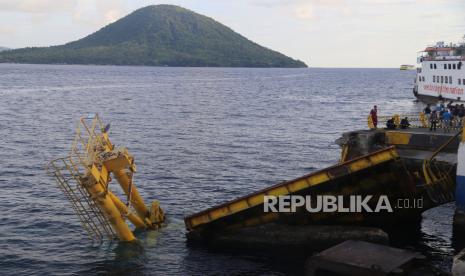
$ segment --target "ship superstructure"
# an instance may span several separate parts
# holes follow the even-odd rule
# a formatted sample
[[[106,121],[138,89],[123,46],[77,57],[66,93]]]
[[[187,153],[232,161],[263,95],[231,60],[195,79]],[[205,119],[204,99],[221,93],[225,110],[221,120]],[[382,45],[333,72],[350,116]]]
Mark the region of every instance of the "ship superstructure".
[[[446,100],[461,101],[465,101],[465,97],[464,93],[465,89],[465,42],[455,44],[451,43],[447,44],[443,42],[438,42],[435,46],[430,46],[420,52],[417,61],[420,65],[417,70],[413,92],[417,98],[425,102],[437,102],[438,98],[442,98]]]

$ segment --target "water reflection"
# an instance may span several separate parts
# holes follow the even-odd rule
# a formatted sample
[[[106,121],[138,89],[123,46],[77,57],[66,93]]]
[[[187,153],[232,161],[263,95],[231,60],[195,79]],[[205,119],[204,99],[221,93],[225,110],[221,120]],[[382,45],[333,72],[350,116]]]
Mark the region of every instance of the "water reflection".
[[[111,259],[100,260],[92,264],[90,268],[79,271],[79,274],[105,275],[112,274],[116,275],[143,274],[144,269],[147,262],[147,258],[144,246],[141,242],[138,241],[134,242],[114,242],[107,247],[107,252],[103,253]]]

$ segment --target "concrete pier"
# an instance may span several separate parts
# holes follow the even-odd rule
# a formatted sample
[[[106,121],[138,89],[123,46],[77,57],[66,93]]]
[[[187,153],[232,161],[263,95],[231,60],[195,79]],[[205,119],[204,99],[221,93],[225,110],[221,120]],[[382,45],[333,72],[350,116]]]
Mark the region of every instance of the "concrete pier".
[[[340,225],[288,225],[271,223],[269,224],[243,228],[236,231],[228,231],[211,233],[208,237],[204,237],[194,232],[189,234],[189,240],[193,243],[201,243],[213,247],[234,249],[275,250],[281,250],[303,251],[307,252],[314,251],[319,251],[351,239],[356,240],[360,240],[382,244],[388,244],[389,240],[388,234],[380,229],[371,227]]]
[[[343,147],[347,146],[349,150],[345,159],[347,160],[390,146],[396,146],[399,154],[402,158],[409,159],[416,159],[423,160],[428,157],[458,132],[458,130],[452,130],[446,133],[439,129],[435,132],[430,131],[426,128],[410,128],[408,129],[401,129],[389,130],[385,129],[369,130],[360,130],[344,133],[341,138],[337,139],[336,143]],[[457,161],[457,155],[458,146],[461,140],[461,136],[452,139],[454,140],[438,154],[437,159],[447,162],[452,165],[455,165]]]

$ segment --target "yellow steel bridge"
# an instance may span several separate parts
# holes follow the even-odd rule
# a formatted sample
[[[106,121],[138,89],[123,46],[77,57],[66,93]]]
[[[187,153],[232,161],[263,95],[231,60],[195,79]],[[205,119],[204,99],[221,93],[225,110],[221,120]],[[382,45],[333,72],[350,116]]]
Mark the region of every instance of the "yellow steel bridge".
[[[133,181],[136,167],[133,157],[125,147],[117,148],[111,142],[108,135],[109,125],[104,126],[97,114],[87,118],[81,118],[71,150],[68,156],[51,161],[47,166],[48,172],[54,176],[60,188],[71,204],[81,223],[89,235],[96,240],[101,240],[105,238],[116,239],[123,241],[134,241],[135,237],[128,223],[129,221],[136,229],[158,229],[164,221],[165,216],[157,201],[153,201],[150,207],[146,206]],[[126,196],[126,202],[119,198],[111,189],[110,183],[114,177]]]

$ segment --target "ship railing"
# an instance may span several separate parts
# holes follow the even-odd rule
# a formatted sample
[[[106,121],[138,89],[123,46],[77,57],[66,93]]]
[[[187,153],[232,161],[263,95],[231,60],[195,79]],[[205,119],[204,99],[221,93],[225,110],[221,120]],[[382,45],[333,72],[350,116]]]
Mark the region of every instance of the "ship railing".
[[[387,120],[393,119],[396,129],[400,128],[400,123],[403,118],[407,118],[409,123],[409,128],[430,128],[430,122],[428,116],[422,112],[416,114],[395,114],[391,116],[378,116],[377,119],[378,120],[377,125],[378,128],[386,128]],[[454,117],[447,126],[443,120],[439,119],[436,128],[441,129],[457,130],[461,130],[465,122],[465,118]],[[374,123],[371,115],[368,115],[367,124],[370,129],[375,129]]]
[[[465,56],[437,56],[435,57],[421,57],[420,59],[424,61],[460,61],[465,60]]]

